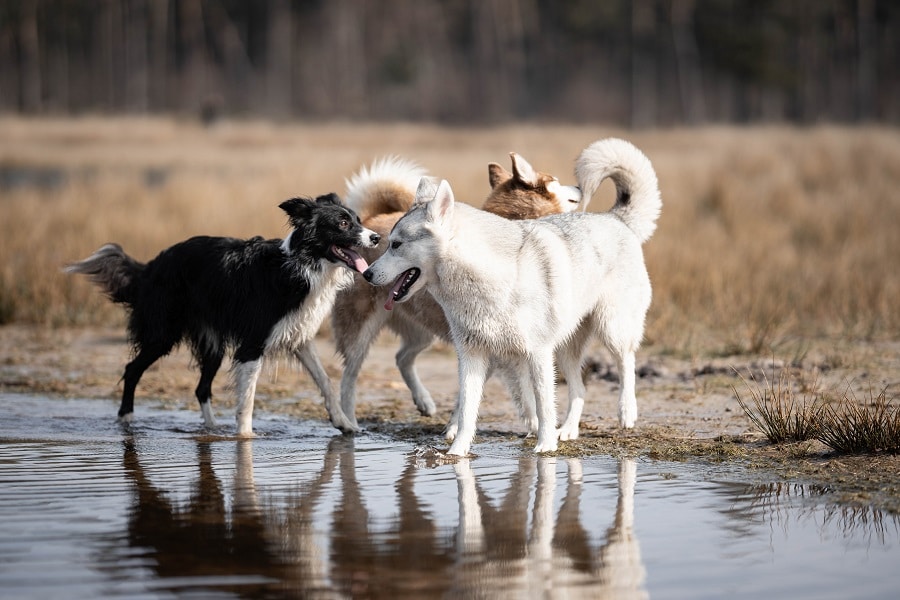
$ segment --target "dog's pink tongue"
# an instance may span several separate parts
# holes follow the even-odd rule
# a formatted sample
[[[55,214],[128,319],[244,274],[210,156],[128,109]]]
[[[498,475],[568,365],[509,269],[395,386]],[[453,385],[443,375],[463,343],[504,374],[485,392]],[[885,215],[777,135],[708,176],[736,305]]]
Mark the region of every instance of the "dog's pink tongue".
[[[358,271],[356,272],[362,273],[368,269],[368,264],[366,260],[362,257],[357,255],[352,258],[354,267]]]
[[[388,298],[383,307],[387,310],[392,310],[393,306],[394,306],[395,298],[401,287],[405,279],[406,272],[404,272],[397,278],[391,289],[389,293]]]

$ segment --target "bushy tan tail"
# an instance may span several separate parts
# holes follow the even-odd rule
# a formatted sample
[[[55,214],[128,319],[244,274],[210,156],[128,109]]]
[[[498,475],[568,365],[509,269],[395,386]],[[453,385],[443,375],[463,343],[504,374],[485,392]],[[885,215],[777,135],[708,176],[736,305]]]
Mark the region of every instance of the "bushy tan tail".
[[[657,177],[650,161],[638,148],[623,139],[609,138],[596,141],[583,150],[576,161],[575,174],[581,188],[585,206],[605,178],[611,178],[616,186],[617,194],[616,203],[609,212],[616,215],[632,230],[643,244],[653,235],[662,205]]]
[[[110,243],[101,247],[91,256],[79,262],[67,265],[64,269],[65,273],[85,274],[95,284],[114,302],[128,304],[133,304],[136,280],[143,271],[145,265],[128,256],[118,244]]]
[[[346,182],[347,189],[344,200],[345,204],[359,215],[361,220],[365,221],[376,215],[398,212],[406,212],[413,204],[417,187],[421,178],[427,175],[427,171],[415,162],[395,156],[388,156],[375,161],[368,167],[364,166]]]

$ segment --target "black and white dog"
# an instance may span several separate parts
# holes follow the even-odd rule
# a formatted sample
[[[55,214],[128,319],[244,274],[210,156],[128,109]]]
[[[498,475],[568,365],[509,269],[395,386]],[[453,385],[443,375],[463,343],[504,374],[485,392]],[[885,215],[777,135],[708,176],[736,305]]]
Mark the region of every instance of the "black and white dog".
[[[352,271],[364,272],[368,264],[352,247],[375,247],[381,236],[362,226],[356,213],[344,206],[334,193],[315,198],[293,198],[280,204],[294,230],[283,240],[266,240],[260,237],[244,240],[221,237],[195,237],[170,247],[145,265],[128,256],[118,244],[106,244],[86,260],[66,266],[66,272],[86,274],[114,301],[129,308],[128,336],[134,347],[134,359],[126,366],[119,418],[127,422],[132,419],[135,388],[145,370],[183,341],[188,343],[201,372],[196,394],[206,426],[216,425],[210,405],[211,385],[227,350],[233,350],[233,372],[238,402],[236,415],[238,435],[251,436],[255,389],[263,357],[278,351],[296,355],[322,392],[331,421],[340,429],[353,430],[352,423],[345,418],[312,341],[325,317],[331,312],[337,290],[353,282]]]

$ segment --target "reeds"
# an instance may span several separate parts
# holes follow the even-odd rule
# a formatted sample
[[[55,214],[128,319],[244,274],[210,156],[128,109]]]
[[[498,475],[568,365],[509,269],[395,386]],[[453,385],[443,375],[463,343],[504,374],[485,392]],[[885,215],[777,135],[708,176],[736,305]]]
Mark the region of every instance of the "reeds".
[[[868,401],[859,402],[850,390],[845,391],[837,401],[831,401],[827,393],[817,389],[816,385],[798,397],[788,369],[783,369],[776,385],[764,376],[764,381],[755,385],[741,377],[750,394],[750,401],[745,401],[735,387],[733,394],[744,413],[769,442],[775,444],[817,440],[838,454],[900,453],[900,404],[889,398],[886,389],[877,394],[870,392]]]

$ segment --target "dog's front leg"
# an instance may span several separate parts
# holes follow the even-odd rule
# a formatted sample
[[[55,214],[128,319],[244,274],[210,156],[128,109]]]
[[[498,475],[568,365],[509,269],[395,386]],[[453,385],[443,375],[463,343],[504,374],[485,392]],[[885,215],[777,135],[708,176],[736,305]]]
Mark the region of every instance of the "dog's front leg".
[[[246,362],[236,361],[233,367],[233,375],[237,398],[236,419],[239,437],[252,437],[252,418],[255,395],[255,389],[262,363],[262,357]]]
[[[458,430],[456,437],[448,451],[449,455],[464,456],[469,454],[470,447],[475,435],[478,411],[490,360],[484,354],[467,348],[457,348],[459,367],[459,377],[460,387],[458,412],[457,416]]]
[[[311,340],[295,349],[295,355],[314,381],[323,397],[326,410],[334,427],[345,433],[359,432],[359,427],[348,419],[341,407],[335,394],[330,380],[321,363],[312,340]]]
[[[532,355],[528,359],[528,365],[535,394],[535,404],[538,420],[538,432],[535,453],[556,452],[558,445],[557,440],[555,390],[553,353],[551,351]]]

